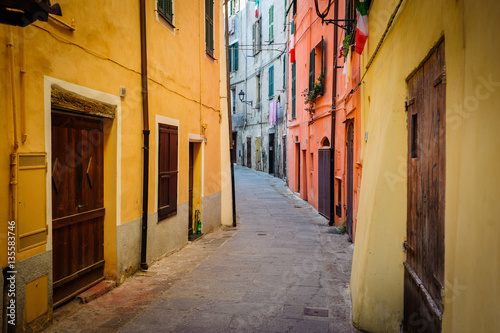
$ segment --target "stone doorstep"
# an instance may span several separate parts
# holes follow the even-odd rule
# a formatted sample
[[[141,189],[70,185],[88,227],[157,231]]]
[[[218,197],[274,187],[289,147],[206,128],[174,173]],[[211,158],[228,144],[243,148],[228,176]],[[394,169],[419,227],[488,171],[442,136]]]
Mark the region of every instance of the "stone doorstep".
[[[98,298],[99,297],[107,293],[116,287],[116,282],[111,280],[104,280],[87,290],[80,294],[75,298],[79,299],[82,303],[87,303]]]

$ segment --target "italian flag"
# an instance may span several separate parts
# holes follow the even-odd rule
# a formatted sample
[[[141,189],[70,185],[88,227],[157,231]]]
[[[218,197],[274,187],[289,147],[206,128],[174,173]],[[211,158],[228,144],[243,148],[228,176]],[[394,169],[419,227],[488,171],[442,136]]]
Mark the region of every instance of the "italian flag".
[[[259,0],[255,0],[255,17],[257,18],[259,17],[258,8],[259,4]]]
[[[291,28],[290,45],[290,63],[294,63],[295,61],[295,57],[294,40],[294,21],[292,21],[291,24]]]
[[[362,0],[356,0],[357,20],[357,25],[355,43],[355,53],[361,54],[364,48],[368,34],[367,16],[369,5],[369,0],[360,1]]]

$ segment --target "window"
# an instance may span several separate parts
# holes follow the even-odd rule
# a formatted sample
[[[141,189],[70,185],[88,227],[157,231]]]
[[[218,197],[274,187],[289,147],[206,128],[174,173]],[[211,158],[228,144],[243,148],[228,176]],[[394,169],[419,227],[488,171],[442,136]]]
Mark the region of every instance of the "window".
[[[236,89],[234,88],[232,89],[231,90],[231,97],[232,109],[232,113],[235,114],[236,112],[236,107],[235,109],[236,101]]]
[[[213,21],[214,13],[214,4],[213,0],[205,0],[205,31],[206,53],[213,57],[214,55],[214,19]]]
[[[314,88],[314,84],[319,82],[320,77],[321,79],[321,94],[323,94],[324,84],[324,63],[323,65],[324,59],[324,42],[322,37],[321,41],[311,50],[310,55],[309,80],[309,92]]]
[[[269,8],[269,42],[272,42],[274,39],[274,6],[272,3]]]
[[[286,89],[286,65],[287,61],[286,52],[283,56],[283,78],[282,83],[283,81],[282,85],[283,83],[283,89]]]
[[[259,19],[253,24],[252,29],[252,39],[253,51],[253,55],[255,55],[259,53],[261,49],[261,20]]]
[[[158,221],[159,221],[177,213],[177,193],[178,171],[178,128],[173,126],[160,124],[159,129],[158,180]]]
[[[229,50],[229,61],[230,71],[237,71],[238,69],[238,42],[234,42],[236,43],[231,44]]]
[[[271,98],[274,96],[274,66],[270,66],[269,69],[269,88],[268,97]]]
[[[296,62],[292,63],[292,120],[296,119],[296,63],[294,63]]]
[[[157,3],[157,9],[159,14],[166,20],[171,24],[173,24],[173,0],[158,0]]]
[[[257,93],[256,100],[256,107],[260,107],[261,97],[261,85],[260,74],[257,74],[256,77],[256,95]]]
[[[297,12],[297,0],[292,0],[293,2],[293,8],[292,13],[293,11],[293,16],[295,16]]]

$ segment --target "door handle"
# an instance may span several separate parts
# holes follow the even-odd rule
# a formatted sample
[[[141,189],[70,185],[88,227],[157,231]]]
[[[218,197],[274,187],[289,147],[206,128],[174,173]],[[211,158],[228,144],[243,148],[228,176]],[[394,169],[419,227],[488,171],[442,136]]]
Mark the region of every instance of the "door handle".
[[[85,204],[81,204],[83,205],[78,205],[77,208],[80,209],[85,207],[87,205]]]

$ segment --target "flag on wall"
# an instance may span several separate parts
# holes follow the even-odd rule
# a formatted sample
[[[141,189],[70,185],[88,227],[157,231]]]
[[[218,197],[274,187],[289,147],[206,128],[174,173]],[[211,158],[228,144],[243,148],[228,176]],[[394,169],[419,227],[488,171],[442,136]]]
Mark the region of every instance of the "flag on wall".
[[[366,0],[362,1],[356,0],[357,20],[357,25],[355,43],[355,53],[361,54],[364,48],[368,35],[367,14],[370,2],[370,1]]]
[[[294,21],[292,21],[291,24],[291,28],[290,45],[290,63],[294,63],[295,61],[295,57],[294,40]]]
[[[259,16],[258,8],[259,6],[259,0],[255,0],[255,17],[258,18]]]

